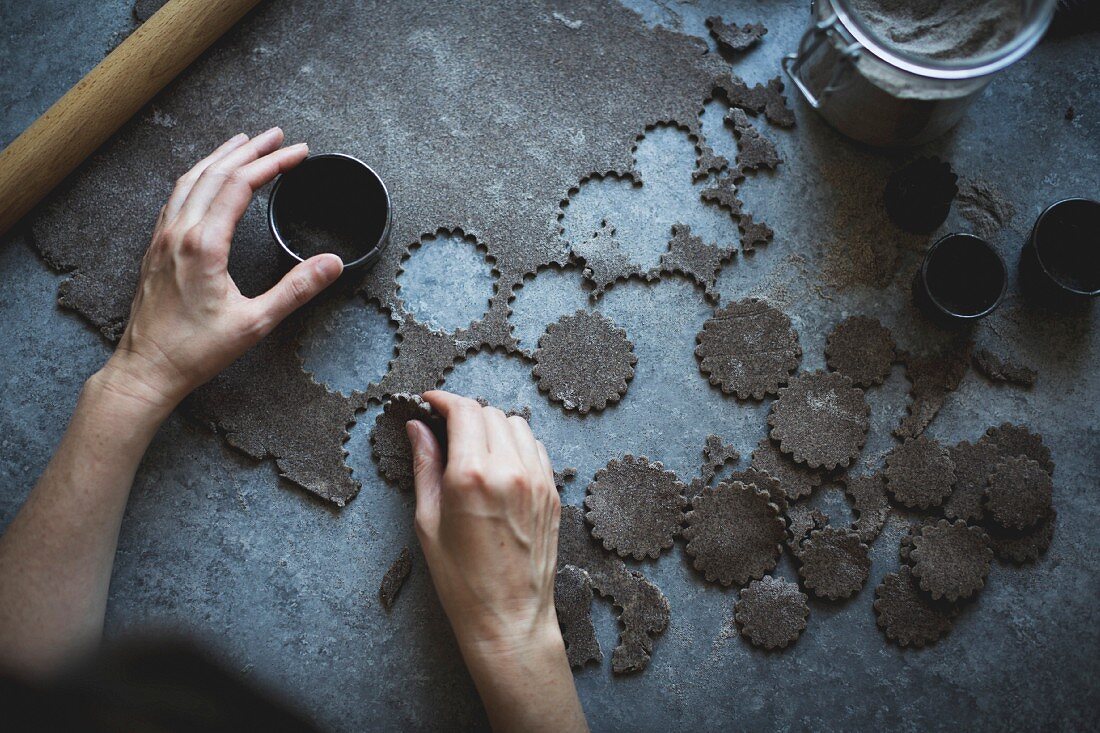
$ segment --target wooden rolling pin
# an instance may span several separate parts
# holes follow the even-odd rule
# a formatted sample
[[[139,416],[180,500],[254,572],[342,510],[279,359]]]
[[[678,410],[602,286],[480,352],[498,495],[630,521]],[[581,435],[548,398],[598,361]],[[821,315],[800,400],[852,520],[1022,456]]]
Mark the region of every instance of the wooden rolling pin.
[[[47,194],[216,40],[257,4],[260,0],[170,0],[137,29],[7,147],[0,155],[0,235],[4,234]]]

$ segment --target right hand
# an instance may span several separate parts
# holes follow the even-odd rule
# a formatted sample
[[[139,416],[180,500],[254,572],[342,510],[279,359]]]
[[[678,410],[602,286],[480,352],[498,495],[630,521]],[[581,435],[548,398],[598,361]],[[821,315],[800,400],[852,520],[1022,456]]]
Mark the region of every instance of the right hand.
[[[521,416],[507,417],[496,407],[481,407],[476,401],[440,391],[429,391],[423,397],[446,419],[449,450],[445,468],[440,446],[429,429],[420,421],[410,421],[406,428],[413,447],[416,496],[416,527],[436,590],[469,664],[471,656],[532,652],[549,646],[565,653],[553,603],[560,504],[547,451]]]

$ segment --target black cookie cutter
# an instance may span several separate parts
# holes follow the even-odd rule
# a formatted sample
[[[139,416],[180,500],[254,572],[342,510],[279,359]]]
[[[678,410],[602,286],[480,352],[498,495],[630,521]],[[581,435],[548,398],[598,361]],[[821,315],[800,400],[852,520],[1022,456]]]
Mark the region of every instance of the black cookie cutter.
[[[914,282],[914,297],[919,307],[935,321],[942,325],[955,326],[971,323],[991,313],[1002,302],[1008,283],[1007,266],[999,253],[983,239],[971,234],[953,233],[940,238],[929,247]]]
[[[272,236],[286,255],[297,263],[305,260],[285,230],[289,219],[311,205],[320,203],[316,225],[323,229],[329,224],[324,215],[351,216],[353,208],[361,206],[372,210],[365,213],[359,209],[357,224],[362,224],[362,232],[356,232],[355,256],[345,260],[344,269],[362,268],[368,269],[378,260],[389,241],[393,215],[393,206],[389,191],[380,175],[364,162],[350,155],[331,153],[310,156],[293,169],[279,176],[274,183],[268,202],[268,225]],[[363,194],[354,201],[349,198],[354,194]],[[342,211],[332,211],[333,207],[341,207]]]
[[[1100,202],[1082,198],[1068,198],[1056,202],[1045,209],[1037,219],[1022,250],[1019,267],[1021,284],[1028,293],[1055,305],[1070,305],[1085,304],[1100,294]]]

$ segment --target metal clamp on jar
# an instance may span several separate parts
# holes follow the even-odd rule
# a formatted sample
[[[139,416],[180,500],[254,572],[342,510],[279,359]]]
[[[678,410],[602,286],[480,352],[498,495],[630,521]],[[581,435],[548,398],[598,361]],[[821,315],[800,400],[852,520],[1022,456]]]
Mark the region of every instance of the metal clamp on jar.
[[[896,46],[874,32],[852,0],[815,0],[811,6],[811,25],[803,35],[797,52],[782,59],[783,68],[806,101],[840,132],[855,139],[875,146],[900,146],[917,145],[938,137],[957,123],[971,103],[997,73],[1025,55],[1037,44],[1052,19],[1057,0],[1020,0],[1019,24],[1010,40],[998,48],[972,57],[944,58],[925,56]]]

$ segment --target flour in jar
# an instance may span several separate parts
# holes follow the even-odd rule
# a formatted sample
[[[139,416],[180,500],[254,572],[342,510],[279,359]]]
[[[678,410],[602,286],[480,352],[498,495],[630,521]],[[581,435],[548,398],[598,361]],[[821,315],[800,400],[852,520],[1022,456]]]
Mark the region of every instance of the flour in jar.
[[[1023,0],[850,0],[849,7],[872,33],[890,49],[904,52],[936,62],[957,62],[984,57],[994,53],[1008,44],[1017,36],[1024,23]],[[858,64],[862,74],[892,93],[902,97],[923,97],[931,91],[915,87],[904,76],[865,56]]]

